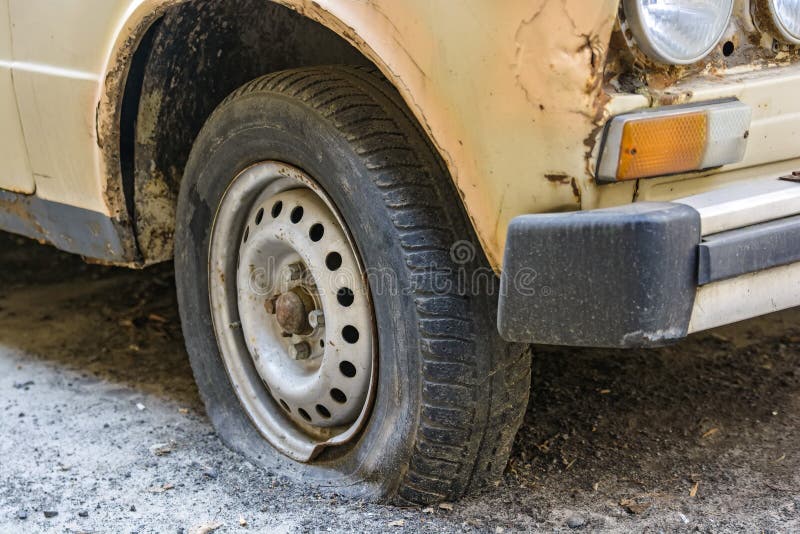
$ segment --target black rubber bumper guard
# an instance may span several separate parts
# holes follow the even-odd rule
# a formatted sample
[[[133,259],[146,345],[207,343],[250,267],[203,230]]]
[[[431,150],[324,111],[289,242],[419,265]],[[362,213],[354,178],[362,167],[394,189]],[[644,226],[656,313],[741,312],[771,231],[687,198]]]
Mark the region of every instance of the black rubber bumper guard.
[[[700,213],[684,204],[643,202],[614,208],[555,214],[527,215],[513,219],[509,228],[502,275],[498,327],[502,336],[511,341],[559,345],[603,347],[644,347],[664,345],[686,337],[698,286],[766,269],[800,261],[800,216],[772,221],[701,238]]]

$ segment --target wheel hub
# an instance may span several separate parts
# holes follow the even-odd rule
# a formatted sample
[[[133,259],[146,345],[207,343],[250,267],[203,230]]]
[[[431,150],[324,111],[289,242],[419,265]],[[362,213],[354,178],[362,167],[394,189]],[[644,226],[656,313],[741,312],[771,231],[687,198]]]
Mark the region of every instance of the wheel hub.
[[[312,332],[309,326],[308,317],[309,312],[306,302],[311,299],[311,306],[313,306],[313,301],[309,295],[304,298],[300,296],[299,291],[289,291],[278,296],[275,302],[275,317],[278,323],[284,331],[290,334],[303,335]]]

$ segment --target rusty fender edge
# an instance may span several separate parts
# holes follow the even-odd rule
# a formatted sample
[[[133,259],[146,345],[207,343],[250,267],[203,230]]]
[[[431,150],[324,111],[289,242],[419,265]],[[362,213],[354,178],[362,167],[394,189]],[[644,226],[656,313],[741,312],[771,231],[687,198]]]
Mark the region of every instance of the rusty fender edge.
[[[89,261],[132,267],[137,267],[140,263],[130,261],[137,256],[134,250],[121,239],[125,232],[120,223],[101,213],[43,199],[30,195],[26,195],[0,190],[0,230],[6,231],[35,239],[42,243],[49,243],[64,251],[81,255]]]

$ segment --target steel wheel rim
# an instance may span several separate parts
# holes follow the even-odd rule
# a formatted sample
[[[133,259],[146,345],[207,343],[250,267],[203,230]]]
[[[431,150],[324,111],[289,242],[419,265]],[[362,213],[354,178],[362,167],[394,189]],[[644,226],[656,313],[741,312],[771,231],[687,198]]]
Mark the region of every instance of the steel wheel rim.
[[[366,420],[373,398],[377,373],[374,315],[361,259],[341,216],[319,185],[297,168],[277,162],[263,162],[246,169],[232,181],[221,201],[213,224],[209,260],[209,287],[212,318],[221,356],[238,400],[258,431],[278,450],[299,461],[311,461],[323,448],[347,443],[356,436]]]

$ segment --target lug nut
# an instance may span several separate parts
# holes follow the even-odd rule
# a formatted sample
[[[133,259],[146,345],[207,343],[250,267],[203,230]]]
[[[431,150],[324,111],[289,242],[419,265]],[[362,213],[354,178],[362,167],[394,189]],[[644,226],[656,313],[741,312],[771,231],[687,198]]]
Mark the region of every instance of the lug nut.
[[[311,351],[309,344],[305,342],[293,344],[289,349],[289,353],[291,357],[295,360],[307,360],[310,356]]]
[[[322,310],[314,310],[309,313],[308,317],[308,321],[309,325],[313,328],[323,327],[325,324],[325,319],[324,314]]]

